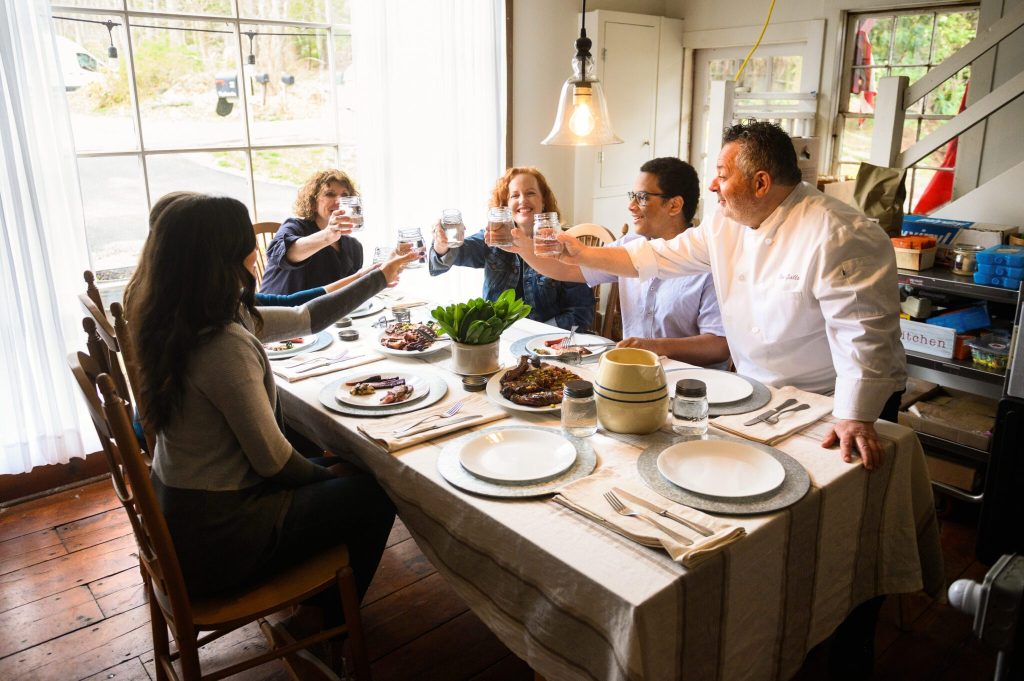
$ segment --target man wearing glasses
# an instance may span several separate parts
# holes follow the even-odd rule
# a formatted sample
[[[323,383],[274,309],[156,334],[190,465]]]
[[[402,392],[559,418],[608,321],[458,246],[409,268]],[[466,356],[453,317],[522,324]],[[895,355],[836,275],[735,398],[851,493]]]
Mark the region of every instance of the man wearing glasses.
[[[526,240],[516,251],[538,272],[561,281],[584,282],[592,287],[618,281],[624,340],[617,346],[641,348],[695,365],[724,369],[729,366],[729,352],[712,278],[709,273],[674,278],[641,280],[633,277],[621,277],[598,270],[564,263],[552,258],[534,256],[532,244]],[[643,165],[631,191],[627,193],[634,230],[610,245],[617,246],[644,239],[671,239],[688,229],[696,210],[700,189],[698,176],[691,166],[677,158],[665,157],[650,160]]]

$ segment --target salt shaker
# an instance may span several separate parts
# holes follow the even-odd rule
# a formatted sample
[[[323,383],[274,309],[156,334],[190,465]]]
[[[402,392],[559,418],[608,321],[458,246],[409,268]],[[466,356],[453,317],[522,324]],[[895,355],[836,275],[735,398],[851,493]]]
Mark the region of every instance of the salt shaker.
[[[561,427],[570,435],[576,437],[586,437],[594,435],[597,430],[597,408],[592,385],[589,381],[581,380],[570,380],[564,386],[561,407]]]
[[[707,433],[709,405],[707,398],[706,385],[701,380],[685,379],[677,382],[675,396],[672,402],[672,429],[676,434],[690,436],[699,436]]]

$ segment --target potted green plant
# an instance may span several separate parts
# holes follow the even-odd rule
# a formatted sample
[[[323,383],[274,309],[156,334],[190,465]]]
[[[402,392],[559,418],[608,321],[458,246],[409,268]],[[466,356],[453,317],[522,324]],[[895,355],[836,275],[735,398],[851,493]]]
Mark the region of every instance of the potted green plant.
[[[514,289],[507,289],[493,303],[482,298],[477,298],[445,307],[439,306],[430,313],[452,340],[452,364],[455,371],[461,374],[484,374],[498,370],[499,339],[502,332],[516,322],[530,313],[531,307],[516,297]]]

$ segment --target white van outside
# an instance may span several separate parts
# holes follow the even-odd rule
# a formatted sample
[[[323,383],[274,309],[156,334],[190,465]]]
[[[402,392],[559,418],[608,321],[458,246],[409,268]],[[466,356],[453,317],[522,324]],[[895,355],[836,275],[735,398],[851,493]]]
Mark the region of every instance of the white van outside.
[[[66,91],[73,91],[87,84],[100,78],[101,62],[80,45],[68,39],[58,35],[56,39],[61,67],[63,74]]]

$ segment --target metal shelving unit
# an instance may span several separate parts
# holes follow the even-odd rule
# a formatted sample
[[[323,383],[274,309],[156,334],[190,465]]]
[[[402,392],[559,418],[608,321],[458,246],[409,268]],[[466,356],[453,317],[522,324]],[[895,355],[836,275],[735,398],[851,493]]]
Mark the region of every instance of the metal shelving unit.
[[[1019,291],[974,283],[971,276],[954,274],[949,270],[942,268],[935,268],[921,272],[901,269],[897,271],[900,284],[928,290],[958,295],[995,302],[1017,305]]]

